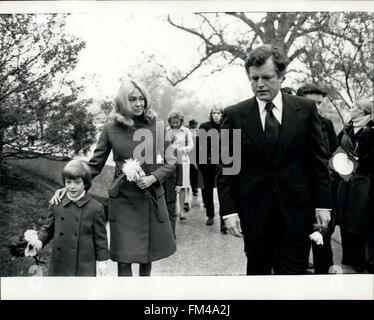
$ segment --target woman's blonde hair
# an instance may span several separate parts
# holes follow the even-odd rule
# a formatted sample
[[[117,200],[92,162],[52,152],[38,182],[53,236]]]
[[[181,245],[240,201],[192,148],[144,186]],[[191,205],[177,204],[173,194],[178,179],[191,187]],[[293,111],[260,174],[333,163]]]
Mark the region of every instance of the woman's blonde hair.
[[[151,108],[151,102],[150,95],[148,91],[145,86],[141,82],[132,80],[123,80],[118,91],[117,95],[114,100],[114,114],[113,118],[125,125],[129,127],[134,127],[134,122],[132,118],[132,114],[129,100],[129,96],[135,89],[139,90],[145,99],[145,103],[143,115],[144,119],[149,123],[153,122],[156,116],[155,112]]]

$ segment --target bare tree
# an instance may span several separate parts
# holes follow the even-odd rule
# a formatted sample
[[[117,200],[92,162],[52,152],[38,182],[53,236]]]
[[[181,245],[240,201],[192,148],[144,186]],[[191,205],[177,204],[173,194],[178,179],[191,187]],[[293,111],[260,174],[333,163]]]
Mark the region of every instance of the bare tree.
[[[212,61],[212,57],[219,55],[226,60],[228,64],[238,63],[243,64],[249,51],[261,44],[274,43],[281,47],[288,56],[289,62],[300,61],[310,70],[309,76],[316,82],[329,83],[334,83],[335,89],[334,94],[348,103],[346,96],[350,102],[358,96],[372,93],[373,77],[373,14],[362,12],[343,13],[317,12],[267,12],[262,15],[240,12],[228,12],[224,13],[195,13],[195,22],[188,25],[182,21],[177,21],[170,16],[166,17],[169,24],[200,39],[202,44],[199,48],[200,58],[186,73],[167,73],[166,79],[173,85],[180,83],[189,77],[197,70]],[[343,88],[347,94],[342,93]]]

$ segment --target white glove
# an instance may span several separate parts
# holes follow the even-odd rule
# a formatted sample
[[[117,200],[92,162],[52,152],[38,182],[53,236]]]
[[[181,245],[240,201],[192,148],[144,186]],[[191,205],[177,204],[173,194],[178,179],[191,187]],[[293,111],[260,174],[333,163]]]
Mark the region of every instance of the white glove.
[[[103,276],[108,276],[109,272],[108,271],[108,264],[109,260],[105,261],[97,261],[98,276],[102,277]]]
[[[309,237],[311,240],[315,241],[317,245],[323,245],[323,237],[321,233],[317,231],[313,232]]]

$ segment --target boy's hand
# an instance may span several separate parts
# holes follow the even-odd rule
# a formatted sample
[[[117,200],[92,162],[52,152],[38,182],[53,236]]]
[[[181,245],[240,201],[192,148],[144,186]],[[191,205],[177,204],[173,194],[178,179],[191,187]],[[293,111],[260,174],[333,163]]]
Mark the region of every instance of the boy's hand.
[[[102,277],[103,276],[108,276],[109,273],[108,268],[108,263],[109,259],[108,261],[99,261],[97,262],[98,276]]]
[[[61,203],[62,198],[64,197],[67,191],[66,188],[61,188],[63,189],[58,189],[55,193],[53,197],[50,199],[49,204],[52,205],[59,205],[57,204]]]

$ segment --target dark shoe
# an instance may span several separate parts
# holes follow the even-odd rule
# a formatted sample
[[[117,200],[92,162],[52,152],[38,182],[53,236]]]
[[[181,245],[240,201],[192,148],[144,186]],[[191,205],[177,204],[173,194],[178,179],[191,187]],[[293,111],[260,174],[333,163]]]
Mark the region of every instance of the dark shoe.
[[[181,221],[185,221],[186,220],[186,216],[182,216],[181,214],[180,219]]]
[[[189,203],[185,203],[184,206],[184,211],[187,212],[191,209],[190,208]]]
[[[221,226],[220,230],[223,234],[227,234],[228,232],[228,230],[226,226]]]
[[[207,219],[206,225],[208,225],[209,226],[214,224],[214,219],[210,217]]]

